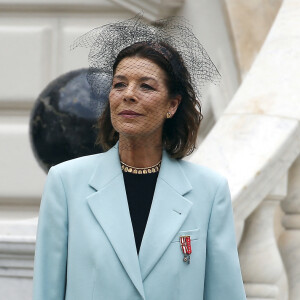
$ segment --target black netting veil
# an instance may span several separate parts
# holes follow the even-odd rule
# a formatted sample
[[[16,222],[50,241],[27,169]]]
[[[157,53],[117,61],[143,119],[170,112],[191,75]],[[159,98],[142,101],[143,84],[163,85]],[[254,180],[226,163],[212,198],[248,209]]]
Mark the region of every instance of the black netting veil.
[[[201,98],[201,91],[205,84],[209,82],[216,83],[220,80],[220,74],[203,47],[193,33],[191,26],[184,17],[175,16],[159,20],[150,25],[144,22],[140,13],[133,18],[123,21],[107,24],[96,28],[90,31],[76,39],[71,46],[71,51],[77,47],[85,47],[90,48],[88,59],[90,68],[87,77],[89,83],[93,94],[93,99],[108,99],[109,92],[113,74],[113,65],[117,56],[121,50],[133,44],[140,42],[154,43],[159,42],[165,42],[178,51],[190,75],[192,85],[199,101]],[[95,101],[92,105],[100,113],[105,105],[106,101]],[[163,54],[167,56],[168,52]]]

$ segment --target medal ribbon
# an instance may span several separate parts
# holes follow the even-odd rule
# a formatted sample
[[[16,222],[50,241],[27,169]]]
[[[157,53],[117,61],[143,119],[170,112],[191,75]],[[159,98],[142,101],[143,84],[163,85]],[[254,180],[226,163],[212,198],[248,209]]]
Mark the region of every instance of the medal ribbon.
[[[190,255],[192,253],[191,244],[190,236],[180,236],[181,249],[182,249],[183,254],[188,255]]]

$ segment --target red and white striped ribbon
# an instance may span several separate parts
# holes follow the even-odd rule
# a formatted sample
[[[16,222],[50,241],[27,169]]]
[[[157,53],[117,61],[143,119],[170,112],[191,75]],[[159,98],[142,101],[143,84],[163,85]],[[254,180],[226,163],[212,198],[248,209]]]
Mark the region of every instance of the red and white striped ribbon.
[[[189,256],[192,252],[190,236],[180,236],[181,249],[182,249],[183,254],[188,254]]]

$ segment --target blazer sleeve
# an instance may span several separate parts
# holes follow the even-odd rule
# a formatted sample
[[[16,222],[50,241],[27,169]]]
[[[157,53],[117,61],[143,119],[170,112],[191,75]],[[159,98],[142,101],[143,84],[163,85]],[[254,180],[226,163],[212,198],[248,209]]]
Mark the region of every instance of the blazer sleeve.
[[[206,262],[204,293],[204,300],[246,300],[246,297],[241,272],[237,248],[234,223],[233,212],[230,193],[227,180],[223,178],[217,189],[212,207],[209,223],[207,237]]]
[[[38,222],[36,243],[34,265],[33,288],[33,300],[61,300],[65,299],[66,274],[67,256],[68,219],[67,204],[63,183],[59,174],[55,167],[51,167],[48,173],[43,193],[41,202]]]

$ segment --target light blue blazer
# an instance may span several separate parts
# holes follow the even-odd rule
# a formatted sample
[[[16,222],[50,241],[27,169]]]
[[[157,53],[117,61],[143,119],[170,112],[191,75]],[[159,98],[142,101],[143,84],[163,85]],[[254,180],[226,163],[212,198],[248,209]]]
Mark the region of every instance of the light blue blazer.
[[[183,160],[172,159],[164,149],[152,205],[138,256],[135,243],[119,156],[118,143],[105,153],[86,156],[61,163],[51,168],[48,174],[41,202],[37,233],[34,267],[34,279],[33,300],[223,300],[246,300],[240,268],[236,242],[231,199],[227,181],[224,177],[208,168]],[[189,264],[184,262],[179,240],[180,235],[190,235],[192,251]]]

